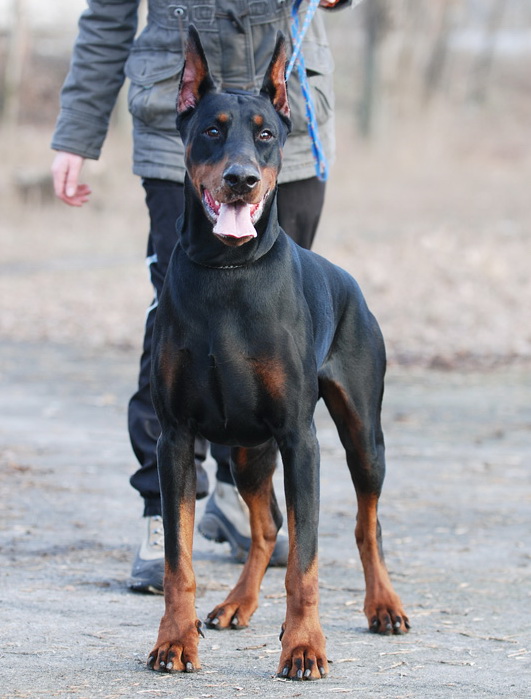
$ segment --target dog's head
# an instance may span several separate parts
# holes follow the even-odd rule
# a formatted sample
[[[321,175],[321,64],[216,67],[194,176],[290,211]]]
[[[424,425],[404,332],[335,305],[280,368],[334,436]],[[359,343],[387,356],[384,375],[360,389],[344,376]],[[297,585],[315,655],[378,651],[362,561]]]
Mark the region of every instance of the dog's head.
[[[213,225],[213,232],[222,242],[232,247],[240,246],[256,237],[255,225],[261,217],[268,200],[275,190],[277,177],[281,166],[282,148],[290,129],[289,109],[285,79],[286,57],[285,38],[279,33],[273,55],[259,94],[237,91],[220,92],[216,90],[197,31],[192,25],[189,30],[185,61],[177,101],[177,123],[185,148],[185,162],[189,179],[207,217]]]

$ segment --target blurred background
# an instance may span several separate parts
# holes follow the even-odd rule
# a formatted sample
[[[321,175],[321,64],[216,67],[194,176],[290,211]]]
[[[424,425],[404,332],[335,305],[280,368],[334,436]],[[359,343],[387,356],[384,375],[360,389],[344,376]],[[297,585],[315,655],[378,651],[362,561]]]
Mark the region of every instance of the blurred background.
[[[439,368],[491,368],[502,364],[529,363],[531,356],[531,5],[529,0],[365,0],[358,8],[328,15],[327,20],[336,66],[337,156],[328,185],[326,209],[314,249],[348,269],[358,280],[386,335],[390,364]],[[82,209],[71,209],[54,199],[49,171],[53,156],[49,144],[58,108],[58,96],[68,65],[83,0],[0,0],[0,340],[71,343],[93,348],[140,349],[144,312],[152,297],[143,261],[148,225],[140,182],[131,173],[130,123],[123,90],[101,161],[85,163],[84,179],[93,189],[92,201]]]

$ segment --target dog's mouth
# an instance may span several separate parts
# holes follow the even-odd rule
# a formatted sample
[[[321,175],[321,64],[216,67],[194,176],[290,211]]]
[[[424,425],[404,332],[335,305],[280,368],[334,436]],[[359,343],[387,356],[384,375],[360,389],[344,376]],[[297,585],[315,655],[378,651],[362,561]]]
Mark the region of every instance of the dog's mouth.
[[[230,202],[219,202],[214,198],[209,190],[203,189],[203,206],[208,217],[214,225],[213,232],[221,241],[231,246],[240,246],[258,236],[254,226],[261,217],[267,197],[267,193],[257,204],[250,204],[240,199]]]

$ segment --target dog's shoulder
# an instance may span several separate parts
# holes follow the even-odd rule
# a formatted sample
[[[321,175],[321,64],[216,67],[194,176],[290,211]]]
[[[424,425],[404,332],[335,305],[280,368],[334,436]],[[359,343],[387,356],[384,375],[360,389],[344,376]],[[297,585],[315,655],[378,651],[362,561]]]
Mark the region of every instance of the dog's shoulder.
[[[300,269],[303,282],[306,289],[310,290],[314,288],[318,291],[326,286],[334,296],[340,297],[344,294],[361,294],[360,288],[356,280],[347,270],[314,251],[303,248],[288,238],[291,252],[294,262]]]

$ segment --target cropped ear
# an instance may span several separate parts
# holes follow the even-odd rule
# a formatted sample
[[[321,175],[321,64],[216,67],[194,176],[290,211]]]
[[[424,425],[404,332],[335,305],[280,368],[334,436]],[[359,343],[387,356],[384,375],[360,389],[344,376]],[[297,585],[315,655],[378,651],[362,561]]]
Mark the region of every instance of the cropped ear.
[[[205,94],[215,89],[215,86],[211,76],[205,54],[201,44],[200,37],[194,25],[189,26],[184,65],[181,78],[177,100],[177,114],[181,115],[189,110],[194,109]]]
[[[266,72],[261,90],[261,94],[268,97],[276,110],[283,119],[289,122],[290,112],[285,75],[287,62],[286,43],[284,35],[279,30],[277,37],[274,52],[268,68]]]

